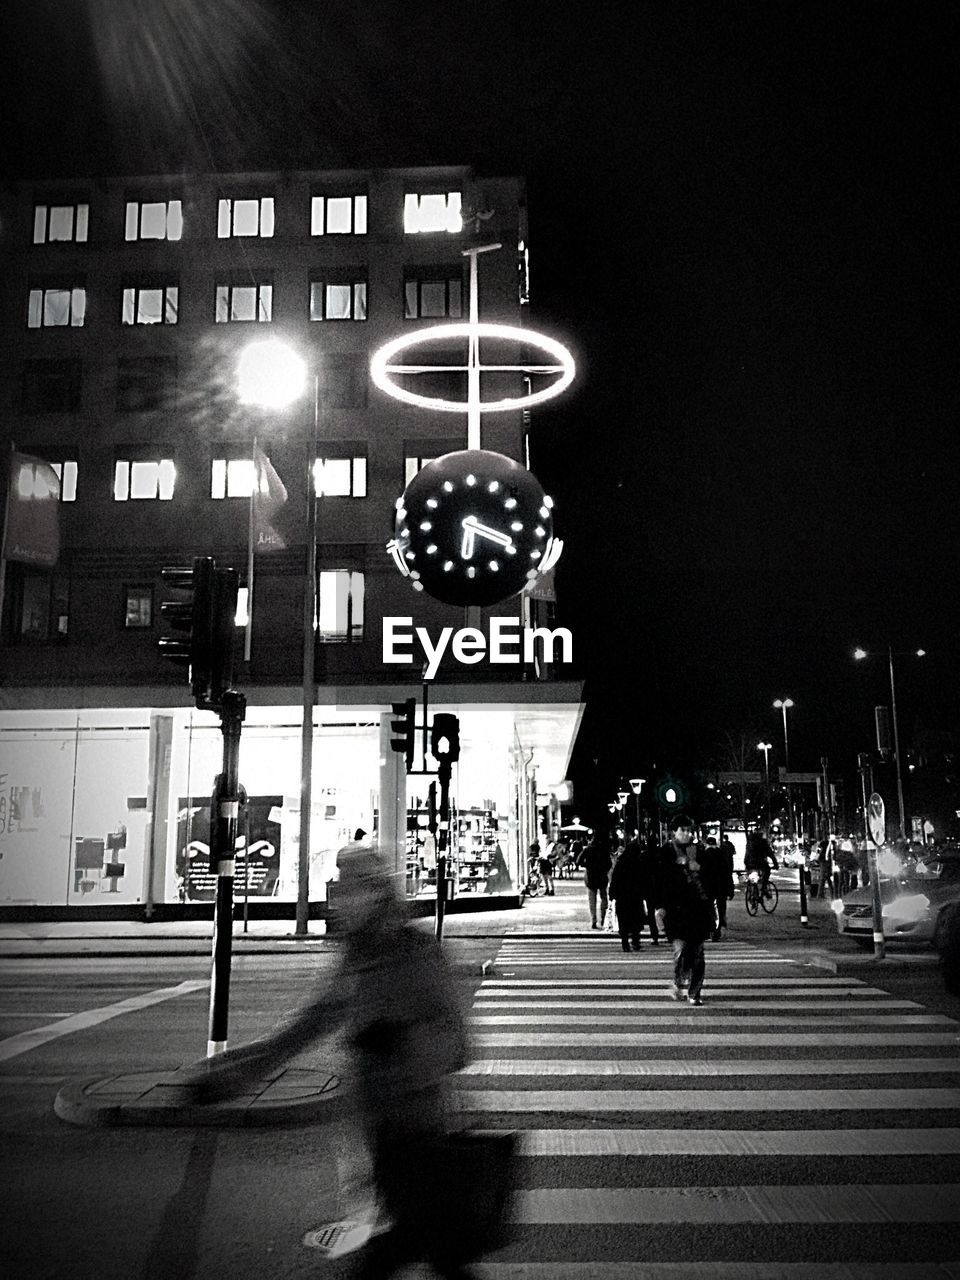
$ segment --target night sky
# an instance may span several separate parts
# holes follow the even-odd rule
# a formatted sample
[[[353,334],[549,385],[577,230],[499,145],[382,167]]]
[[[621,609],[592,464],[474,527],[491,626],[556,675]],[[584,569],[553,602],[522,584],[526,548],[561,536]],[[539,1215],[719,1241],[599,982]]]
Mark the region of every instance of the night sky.
[[[568,547],[558,573],[559,621],[571,626],[589,705],[573,773],[587,803],[592,779],[707,763],[725,732],[767,737],[780,764],[781,722],[771,700],[791,696],[791,765],[816,769],[821,753],[846,772],[873,743],[873,705],[888,700],[886,662],[853,665],[853,646],[929,650],[925,660],[899,659],[897,692],[904,749],[918,732],[960,727],[957,686],[956,309],[956,5],[931,3],[558,3],[476,0],[472,3],[213,0],[7,0],[1,21],[17,64],[4,86],[3,168],[11,175],[468,163],[481,174],[522,174],[529,187],[533,323],[569,342],[580,361],[576,391],[536,415],[533,466],[557,502],[557,526]]]

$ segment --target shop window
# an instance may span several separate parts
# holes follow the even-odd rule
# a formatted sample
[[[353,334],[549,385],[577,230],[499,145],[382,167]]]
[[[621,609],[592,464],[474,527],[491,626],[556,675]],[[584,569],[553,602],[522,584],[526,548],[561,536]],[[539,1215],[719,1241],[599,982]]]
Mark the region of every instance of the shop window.
[[[82,362],[77,358],[24,360],[22,367],[22,384],[21,407],[25,414],[40,413],[75,412],[81,408]]]
[[[135,412],[151,411],[169,407],[175,398],[177,369],[175,357],[141,357],[119,358],[118,363],[116,406],[118,411]]]
[[[427,232],[460,232],[462,228],[460,191],[445,193],[406,193],[404,197],[404,231],[409,234]]]
[[[217,500],[229,498],[249,498],[253,491],[255,475],[254,463],[250,457],[242,458],[213,458],[211,466],[211,498]]]
[[[29,292],[28,309],[28,328],[34,329],[49,327],[81,327],[84,323],[86,304],[86,289],[81,286],[73,286],[65,282],[56,286],[31,288]]]
[[[369,379],[368,359],[350,355],[327,355],[320,358],[318,365],[319,385],[322,406],[326,408],[362,408],[367,406]]]
[[[33,243],[38,244],[58,242],[71,242],[82,243],[87,241],[89,209],[89,204],[85,203],[68,203],[52,205],[38,204],[34,206]]]
[[[404,319],[457,318],[462,317],[462,273],[460,268],[424,267],[420,268],[407,268],[404,273]]]
[[[274,197],[260,198],[221,198],[218,203],[218,238],[243,237],[272,237],[274,233]]]
[[[162,201],[128,201],[126,205],[125,228],[125,238],[127,242],[152,239],[174,241],[180,241],[182,234],[182,203],[180,199]]]
[[[358,277],[359,273],[352,273],[336,279],[310,279],[310,321],[331,320],[367,320],[367,281]]]
[[[215,319],[217,323],[242,322],[272,322],[272,283],[261,282],[254,284],[217,284],[216,289],[216,302]]]
[[[333,456],[317,457],[314,469],[316,492],[321,496],[341,496],[357,498],[367,497],[367,458],[365,453],[352,453],[341,456]]]
[[[138,284],[125,286],[123,290],[122,303],[122,324],[130,325],[176,324],[178,319],[178,303],[179,289],[177,283],[165,283],[161,284]]]
[[[314,195],[311,200],[311,236],[344,234],[349,235],[361,235],[367,233],[367,208],[368,200],[366,194],[345,195]]]
[[[325,643],[355,643],[363,640],[364,588],[364,573],[346,569],[322,570],[318,575],[317,624],[318,639]]]
[[[124,586],[124,628],[129,629],[150,629],[153,622],[153,591],[152,587],[145,585]]]
[[[174,495],[176,472],[174,462],[168,458],[145,458],[140,460],[118,459],[115,463],[114,488],[114,501],[143,500],[170,501]]]

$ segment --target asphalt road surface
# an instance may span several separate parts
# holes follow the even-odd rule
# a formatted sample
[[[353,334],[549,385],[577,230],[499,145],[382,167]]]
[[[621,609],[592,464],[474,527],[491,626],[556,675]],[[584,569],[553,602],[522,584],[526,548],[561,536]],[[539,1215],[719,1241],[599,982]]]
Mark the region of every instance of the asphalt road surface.
[[[699,1009],[669,999],[669,953],[664,944],[627,957],[610,934],[490,939],[491,969],[463,982],[474,1033],[475,1060],[455,1081],[457,1106],[467,1124],[523,1131],[512,1243],[475,1267],[484,1280],[923,1280],[960,1276],[960,1022],[906,992],[902,973],[893,994],[875,970],[833,973],[785,958],[763,943],[762,924],[708,948],[706,1003]],[[183,957],[5,960],[0,978],[0,1112],[4,1208],[0,1268],[13,1280],[172,1280],[252,1280],[346,1276],[347,1260],[331,1261],[303,1243],[308,1232],[344,1216],[339,1183],[358,1158],[357,1139],[346,1123],[295,1130],[86,1129],[62,1123],[52,1112],[56,1091],[69,1081],[188,1062],[205,1052],[208,961]],[[235,959],[231,999],[231,1043],[263,1033],[297,1002],[328,958],[262,954]],[[344,1068],[342,1046],[332,1040],[303,1062]]]

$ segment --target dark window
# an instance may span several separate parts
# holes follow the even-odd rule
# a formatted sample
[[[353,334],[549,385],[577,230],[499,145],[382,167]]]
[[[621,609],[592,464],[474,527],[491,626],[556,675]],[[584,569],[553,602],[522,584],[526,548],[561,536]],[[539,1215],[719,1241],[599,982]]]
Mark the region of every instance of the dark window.
[[[67,581],[55,572],[43,572],[23,564],[12,562],[7,564],[6,620],[5,634],[13,644],[44,644],[56,641],[63,641],[67,638],[69,619],[69,593]]]
[[[176,388],[176,360],[172,357],[130,357],[118,359],[116,406],[118,411],[133,412],[148,411],[170,407],[174,400]]]
[[[82,363],[79,358],[60,359],[35,359],[23,361],[22,370],[22,409],[23,413],[73,412],[80,409],[81,400]]]
[[[326,355],[320,359],[319,369],[321,402],[324,407],[339,408],[364,408],[367,404],[369,377],[368,363],[365,357],[347,355]]]
[[[462,317],[462,272],[460,267],[431,266],[408,268],[404,270],[404,315],[406,319],[457,318]]]

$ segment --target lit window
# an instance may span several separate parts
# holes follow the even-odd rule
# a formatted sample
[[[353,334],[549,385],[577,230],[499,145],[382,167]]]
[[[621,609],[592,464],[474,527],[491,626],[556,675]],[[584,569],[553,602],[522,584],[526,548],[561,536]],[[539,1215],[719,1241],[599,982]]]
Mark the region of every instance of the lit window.
[[[408,233],[431,232],[458,232],[462,231],[461,208],[461,192],[450,192],[448,193],[424,194],[406,193],[404,199],[404,231]]]
[[[176,324],[178,319],[178,298],[179,290],[176,283],[156,286],[128,286],[123,289],[122,323],[127,325]]]
[[[28,316],[28,328],[71,326],[80,327],[84,323],[86,300],[86,289],[81,287],[32,288],[29,293]]]
[[[317,458],[314,469],[314,475],[317,494],[323,496],[365,497],[367,492],[367,458],[361,454],[347,457],[335,457]]]
[[[60,481],[60,502],[72,502],[76,501],[78,465],[75,460],[66,460],[62,461],[51,461],[50,465]]]
[[[333,643],[357,642],[363,640],[364,573],[355,571],[340,569],[320,572],[318,576],[318,592],[317,635],[322,642]]]
[[[114,496],[115,501],[140,500],[153,500],[168,501],[173,498],[176,474],[174,463],[169,459],[136,461],[132,460],[119,460],[115,463]]]
[[[406,319],[457,318],[462,316],[462,276],[459,269],[433,268],[406,269],[404,280],[404,315]]]
[[[166,201],[128,201],[126,205],[125,230],[125,241],[152,239],[179,241],[182,235],[182,202],[178,199]]]
[[[211,474],[211,498],[218,500],[228,498],[249,498],[254,488],[255,470],[252,458],[229,459],[215,458],[212,463]]]
[[[128,629],[147,629],[152,626],[153,616],[153,592],[150,586],[126,586],[124,590],[124,627]]]
[[[52,242],[87,242],[89,207],[87,203],[59,205],[36,205],[34,209],[34,219],[33,242],[37,244]]]
[[[218,284],[216,288],[216,307],[215,318],[217,323],[257,321],[258,322],[272,322],[272,283],[267,283],[236,285]]]
[[[367,320],[367,284],[365,280],[355,278],[338,280],[312,280],[310,284],[310,317],[311,321],[328,320]]]
[[[343,196],[313,196],[311,202],[311,235],[355,234],[360,235],[367,233],[367,195],[345,195]]]
[[[412,481],[422,467],[435,460],[435,457],[419,456],[412,456],[408,455],[405,459],[405,488]]]
[[[220,199],[218,205],[218,237],[222,238],[251,236],[265,238],[274,236],[274,201],[272,197],[262,198]]]

